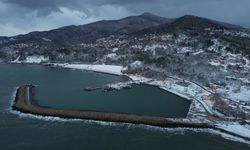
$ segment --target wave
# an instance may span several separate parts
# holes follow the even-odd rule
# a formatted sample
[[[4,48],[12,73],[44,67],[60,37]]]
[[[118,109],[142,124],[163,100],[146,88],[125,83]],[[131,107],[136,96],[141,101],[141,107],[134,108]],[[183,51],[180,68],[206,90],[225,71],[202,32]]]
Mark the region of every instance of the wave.
[[[30,114],[19,112],[20,111],[11,110],[10,112],[17,115],[21,118],[37,119],[40,120],[52,122],[82,122],[86,124],[92,125],[94,124],[98,125],[105,126],[125,127],[129,129],[134,129],[138,128],[148,130],[166,133],[170,133],[174,135],[184,135],[189,131],[197,133],[207,133],[212,135],[216,135],[228,140],[236,142],[238,142],[250,145],[250,141],[247,141],[241,138],[231,135],[212,129],[206,129],[186,128],[164,128],[147,125],[141,124],[122,123],[114,122],[98,121],[92,120],[72,119],[66,119],[58,117],[44,116],[42,116]]]
[[[12,109],[12,105],[13,105],[16,94],[18,87],[15,87],[14,91],[11,96],[11,98],[10,107],[6,110],[12,114],[18,115],[21,118],[37,119],[40,120],[54,122],[82,122],[86,124],[95,124],[103,126],[109,126],[122,127],[126,127],[130,129],[134,129],[138,128],[143,129],[155,131],[161,131],[159,132],[169,133],[177,135],[183,135],[187,133],[187,131],[190,131],[198,133],[206,133],[219,136],[223,138],[228,140],[242,143],[250,145],[250,141],[248,141],[238,137],[212,129],[207,129],[187,128],[165,128],[147,125],[141,124],[121,123],[117,122],[97,121],[93,120],[73,119],[66,119],[58,117],[46,116],[36,115],[27,113],[23,113]]]
[[[250,141],[245,140],[239,137],[234,136],[226,133],[223,133],[223,132],[211,129],[210,130],[209,128],[207,133],[214,135],[218,135],[223,138],[228,140],[241,143],[246,144],[250,147]]]

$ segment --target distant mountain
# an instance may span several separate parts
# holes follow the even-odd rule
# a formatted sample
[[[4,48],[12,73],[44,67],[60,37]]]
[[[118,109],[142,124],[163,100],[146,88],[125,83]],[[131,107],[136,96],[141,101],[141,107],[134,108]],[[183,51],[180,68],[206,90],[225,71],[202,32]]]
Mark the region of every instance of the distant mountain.
[[[167,26],[170,27],[177,29],[183,29],[198,30],[202,30],[206,28],[217,29],[241,29],[241,27],[234,25],[233,25],[226,23],[220,22],[213,20],[212,20],[205,18],[190,15],[186,15],[182,17],[177,19],[177,20],[171,23],[171,24]]]
[[[150,83],[156,84],[169,90],[179,92],[193,99],[191,116],[196,109],[201,115],[197,117],[201,120],[200,116],[206,116],[201,108],[209,107],[209,111],[214,110],[219,116],[223,116],[223,120],[238,120],[242,123],[246,120],[250,120],[249,106],[250,106],[249,98],[250,84],[250,31],[239,26],[200,17],[188,15],[174,19],[169,19],[161,17],[148,13],[137,16],[132,16],[117,20],[108,21],[104,20],[85,25],[75,26],[69,26],[49,31],[41,32],[33,32],[28,34],[11,37],[0,37],[0,63],[43,63],[51,65],[51,63],[92,64],[99,64],[118,65],[123,66],[123,73],[131,75],[137,75],[151,79]],[[198,86],[203,85],[207,91]],[[206,123],[209,120],[204,119]]]
[[[169,19],[149,13],[145,13],[138,16],[131,16],[117,20],[104,20],[84,25],[75,26],[75,25],[63,27],[61,28],[48,31],[38,32],[32,32],[28,34],[11,37],[0,37],[0,49],[2,60],[12,60],[21,54],[21,59],[25,59],[29,55],[45,55],[50,56],[50,59],[54,61],[82,61],[81,55],[77,56],[77,58],[73,58],[73,56],[68,56],[67,60],[59,58],[61,54],[65,55],[82,53],[83,56],[91,55],[91,61],[95,60],[94,57],[98,58],[97,55],[101,57],[106,49],[112,47],[119,47],[123,46],[129,49],[134,49],[134,47],[130,47],[129,42],[125,43],[122,42],[134,40],[133,43],[140,42],[135,39],[139,39],[144,42],[142,48],[149,43],[153,42],[152,39],[163,36],[170,36],[174,40],[180,37],[190,38],[190,43],[185,45],[190,46],[191,40],[194,42],[191,45],[193,49],[206,49],[213,44],[218,43],[215,39],[220,40],[220,46],[236,52],[240,51],[243,55],[250,55],[249,48],[250,50],[250,43],[249,32],[239,26],[234,25],[196,16],[186,15],[179,18]],[[171,44],[172,46],[179,47],[176,43],[172,43],[171,42],[163,44]],[[155,44],[162,42],[164,40],[156,39]],[[147,39],[151,36],[156,36],[149,39]],[[99,41],[106,41],[103,43]],[[125,45],[120,45],[122,43]]]
[[[50,39],[53,44],[58,45],[66,46],[70,44],[92,42],[99,38],[106,37],[111,35],[120,34],[126,34],[138,31],[147,28],[154,26],[159,26],[157,25],[168,23],[172,21],[172,19],[169,19],[161,17],[148,13],[144,13],[144,14],[137,16],[132,16],[128,17],[118,20],[104,20],[84,25],[75,26],[75,25],[63,27],[61,28],[49,31],[39,32],[32,32],[28,34],[24,35],[20,35],[12,38],[16,38],[16,42],[25,42],[29,41],[38,42],[38,41],[43,42],[43,39]]]
[[[138,16],[131,16],[118,20],[104,20],[84,25],[75,26],[75,25],[63,27],[61,28],[48,31],[38,32],[32,32],[28,34],[11,37],[13,40],[6,42],[6,37],[0,37],[0,39],[4,45],[0,44],[0,48],[3,46],[16,44],[21,43],[32,43],[40,45],[42,44],[51,49],[59,47],[69,47],[72,45],[82,43],[89,43],[93,42],[98,39],[112,35],[124,35],[138,33],[143,35],[149,33],[175,32],[180,31],[180,32],[190,30],[200,31],[206,28],[217,29],[228,29],[239,30],[243,28],[241,27],[208,19],[195,16],[188,15],[175,19],[170,19],[162,17],[149,13],[145,13]]]
[[[172,32],[176,32],[181,31],[179,32],[191,30],[194,31],[200,31],[206,29],[218,29],[237,30],[243,30],[244,28],[240,26],[234,25],[227,23],[217,21],[209,19],[196,16],[188,15],[186,15],[179,18],[175,19],[174,19],[170,22],[157,26],[153,26],[149,28],[144,29],[140,31],[137,32],[142,34],[149,33],[153,33]]]
[[[39,32],[33,32],[28,34],[11,37],[0,37],[0,62],[20,62],[29,63],[34,62],[38,63],[42,62],[47,63],[75,63],[98,64],[106,64],[121,65],[126,68],[124,71],[129,74],[137,74],[154,79],[160,80],[164,80],[170,75],[191,80],[208,87],[212,83],[220,86],[224,86],[224,90],[231,89],[231,87],[236,87],[233,91],[237,91],[244,86],[249,86],[250,73],[250,32],[238,26],[200,17],[188,15],[174,19],[169,19],[161,17],[148,13],[137,16],[132,16],[117,20],[108,21],[104,20],[85,25],[75,26],[69,26],[49,31]]]

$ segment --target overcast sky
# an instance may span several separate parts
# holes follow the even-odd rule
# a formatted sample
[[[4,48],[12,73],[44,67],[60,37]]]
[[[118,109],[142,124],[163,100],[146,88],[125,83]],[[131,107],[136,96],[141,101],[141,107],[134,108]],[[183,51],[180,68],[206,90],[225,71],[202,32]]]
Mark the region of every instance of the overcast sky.
[[[8,36],[26,33],[37,30],[41,31],[43,30],[47,30],[73,24],[75,25],[84,24],[99,20],[108,19],[117,19],[131,15],[138,15],[144,12],[148,12],[165,17],[173,18],[174,17],[179,17],[183,15],[188,14],[204,17],[241,25],[246,27],[250,27],[250,0],[0,0],[0,36]]]

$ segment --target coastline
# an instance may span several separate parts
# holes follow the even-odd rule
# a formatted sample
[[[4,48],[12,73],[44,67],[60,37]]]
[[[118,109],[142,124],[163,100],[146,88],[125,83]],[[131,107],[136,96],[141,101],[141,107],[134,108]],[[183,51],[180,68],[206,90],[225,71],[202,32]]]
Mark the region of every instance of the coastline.
[[[109,74],[109,75],[122,76],[126,77],[133,82],[137,84],[143,84],[157,87],[165,91],[169,92],[185,99],[188,100],[192,101],[192,98],[190,97],[175,91],[170,89],[168,89],[159,85],[152,83],[153,79],[147,78],[137,75],[131,75],[122,73],[123,68],[122,66],[110,65],[104,65],[106,64],[101,65],[83,64],[72,64],[66,63],[62,64],[56,63],[36,63],[28,62],[30,63],[22,62],[11,62],[6,64],[20,64],[37,65],[41,65],[54,67],[58,67],[68,69],[78,70],[89,71],[100,73]],[[109,67],[111,68],[109,69],[115,69],[111,67],[115,67],[116,70],[114,71],[107,70],[104,68]],[[95,66],[102,67],[104,67],[101,69],[96,69]]]
[[[114,113],[99,112],[89,111],[77,111],[57,109],[46,107],[39,106],[34,103],[33,102],[35,94],[33,85],[24,85],[17,88],[16,95],[12,106],[12,110],[30,114],[35,115],[47,117],[57,117],[65,119],[74,119],[87,120],[111,122],[119,123],[123,123],[140,124],[158,127],[163,128],[174,128],[207,129],[211,129],[215,131],[223,133],[233,137],[242,139],[245,143],[249,143],[250,138],[219,128],[215,125],[206,123],[197,123],[189,122],[184,119],[177,119],[158,117],[141,116],[124,114]]]
[[[46,116],[48,116],[73,119],[80,119],[93,120],[102,121],[119,122],[137,124],[142,124],[161,127],[176,128],[180,127],[193,128],[215,128],[213,127],[215,126],[204,123],[192,123],[183,121],[183,119],[174,119],[159,117],[142,116],[136,115],[123,114],[115,113],[97,112],[93,111],[75,111],[69,110],[55,109],[48,107],[44,107],[36,105],[33,103],[34,99],[34,94],[35,96],[34,89],[35,87],[31,85],[23,85],[25,86],[20,86],[17,90],[14,102],[11,109],[16,110],[25,113],[29,113],[37,115]]]
[[[69,69],[80,70],[91,71],[95,72],[108,74],[113,75],[123,76],[126,77],[132,81],[137,84],[143,84],[148,85],[155,86],[161,89],[169,92],[183,98],[188,100],[192,100],[193,99],[183,94],[173,91],[175,90],[170,90],[151,83],[150,82],[154,80],[152,79],[147,78],[140,76],[135,75],[137,76],[122,73],[123,68],[122,66],[108,65],[100,65],[82,64],[58,64],[50,63],[49,65],[51,65],[55,67],[60,67]],[[99,66],[103,67],[102,69],[96,68],[96,66],[101,67]],[[110,71],[110,69],[114,69],[116,71]],[[108,71],[107,69],[106,71],[106,67],[109,67]],[[47,65],[48,65],[48,64],[44,64]],[[115,68],[112,68],[113,67]]]
[[[139,75],[124,74],[122,71],[124,70],[123,66],[111,65],[107,65],[103,64],[99,65],[85,64],[76,64],[62,63],[64,64],[58,63],[44,63],[28,62],[12,61],[14,62],[9,62],[9,64],[22,64],[37,65],[41,65],[55,67],[59,67],[69,69],[78,70],[91,71],[99,73],[103,73],[113,75],[123,76],[126,77],[136,84],[144,84],[154,86],[183,98],[192,102],[190,103],[200,103],[202,108],[198,108],[198,109],[202,109],[212,116],[221,117],[225,119],[231,119],[230,117],[226,117],[217,111],[212,109],[212,105],[210,105],[202,99],[208,96],[212,93],[208,90],[200,85],[198,85],[190,81],[181,79],[176,77],[169,76],[169,78],[165,81],[159,81],[149,78],[143,77]],[[166,82],[170,81],[171,82],[171,80],[176,80],[173,82],[180,81],[184,81],[190,83],[191,83],[191,91],[184,91],[183,87],[179,86],[175,87],[177,85],[174,83],[170,83],[170,87]],[[190,90],[190,87],[186,88]],[[250,120],[246,121],[250,123]],[[195,93],[198,92],[199,94]]]
[[[140,84],[145,84],[155,86],[171,93],[175,94],[184,98],[189,98],[189,100],[191,100],[194,105],[190,106],[190,108],[186,121],[192,122],[203,123],[213,123],[213,125],[217,127],[218,130],[222,130],[224,134],[225,132],[234,133],[229,135],[234,135],[242,139],[246,139],[249,143],[250,134],[246,137],[241,135],[246,135],[241,133],[244,131],[235,131],[236,128],[241,127],[246,127],[247,131],[246,133],[250,133],[250,129],[248,128],[249,124],[242,124],[238,124],[238,127],[230,129],[225,128],[228,123],[229,125],[228,127],[236,122],[239,122],[236,120],[231,120],[227,118],[224,118],[224,116],[220,116],[214,115],[222,118],[210,118],[208,117],[212,114],[206,114],[209,112],[204,113],[207,109],[202,105],[197,108],[199,101],[198,99],[199,98],[203,95],[199,94],[197,99],[197,97],[188,96],[179,92],[174,89],[168,87],[167,82],[163,81],[161,82],[146,78],[139,76],[129,75],[120,73],[118,74],[111,73],[106,71],[98,70],[94,70],[96,69],[91,67],[95,65],[87,65],[92,69],[90,70],[89,68],[85,71],[92,71],[97,72],[110,74],[115,75],[120,75],[125,76],[132,80],[134,82]],[[48,65],[54,67],[59,67],[71,69],[80,70],[86,70],[83,68],[75,68],[65,67],[65,64],[61,64],[61,66],[56,65],[58,64],[48,63],[41,64],[33,63],[16,63],[19,64]],[[202,109],[201,114],[198,114],[197,109],[199,112],[199,109]],[[102,65],[104,69],[106,65]],[[229,121],[225,123],[224,125],[224,121]],[[82,64],[78,64],[78,65],[82,65]],[[121,65],[120,68],[122,69]],[[87,64],[83,64],[84,65],[86,65]],[[165,86],[162,85],[164,84]],[[221,119],[223,120],[218,120]]]

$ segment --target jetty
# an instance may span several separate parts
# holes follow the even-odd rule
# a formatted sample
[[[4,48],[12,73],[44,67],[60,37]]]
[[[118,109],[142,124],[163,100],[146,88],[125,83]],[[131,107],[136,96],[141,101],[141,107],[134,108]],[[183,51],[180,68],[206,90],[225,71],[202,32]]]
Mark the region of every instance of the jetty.
[[[196,123],[182,122],[181,120],[175,119],[169,119],[161,117],[142,116],[138,115],[114,113],[87,111],[81,110],[83,111],[75,110],[69,110],[57,109],[48,107],[44,107],[36,104],[34,97],[35,95],[35,87],[32,85],[23,85],[25,86],[20,86],[17,90],[15,99],[12,108],[15,110],[25,113],[30,113],[36,115],[47,116],[51,116],[65,118],[77,119],[92,120],[102,121],[117,122],[129,123],[138,124],[153,125],[151,126],[165,127],[178,128],[176,127],[198,128],[214,128],[211,125],[203,123]]]
[[[93,120],[100,121],[117,122],[137,124],[142,124],[160,127],[169,128],[195,128],[212,129],[241,138],[250,142],[250,138],[239,135],[225,130],[217,127],[215,125],[207,123],[201,123],[191,122],[184,119],[186,118],[168,118],[160,117],[144,116],[128,114],[112,113],[92,111],[69,110],[57,109],[48,107],[40,106],[35,100],[35,86],[31,85],[23,85],[18,88],[16,94],[14,102],[12,106],[12,109],[20,112],[43,116],[48,116],[72,119],[76,119]]]

